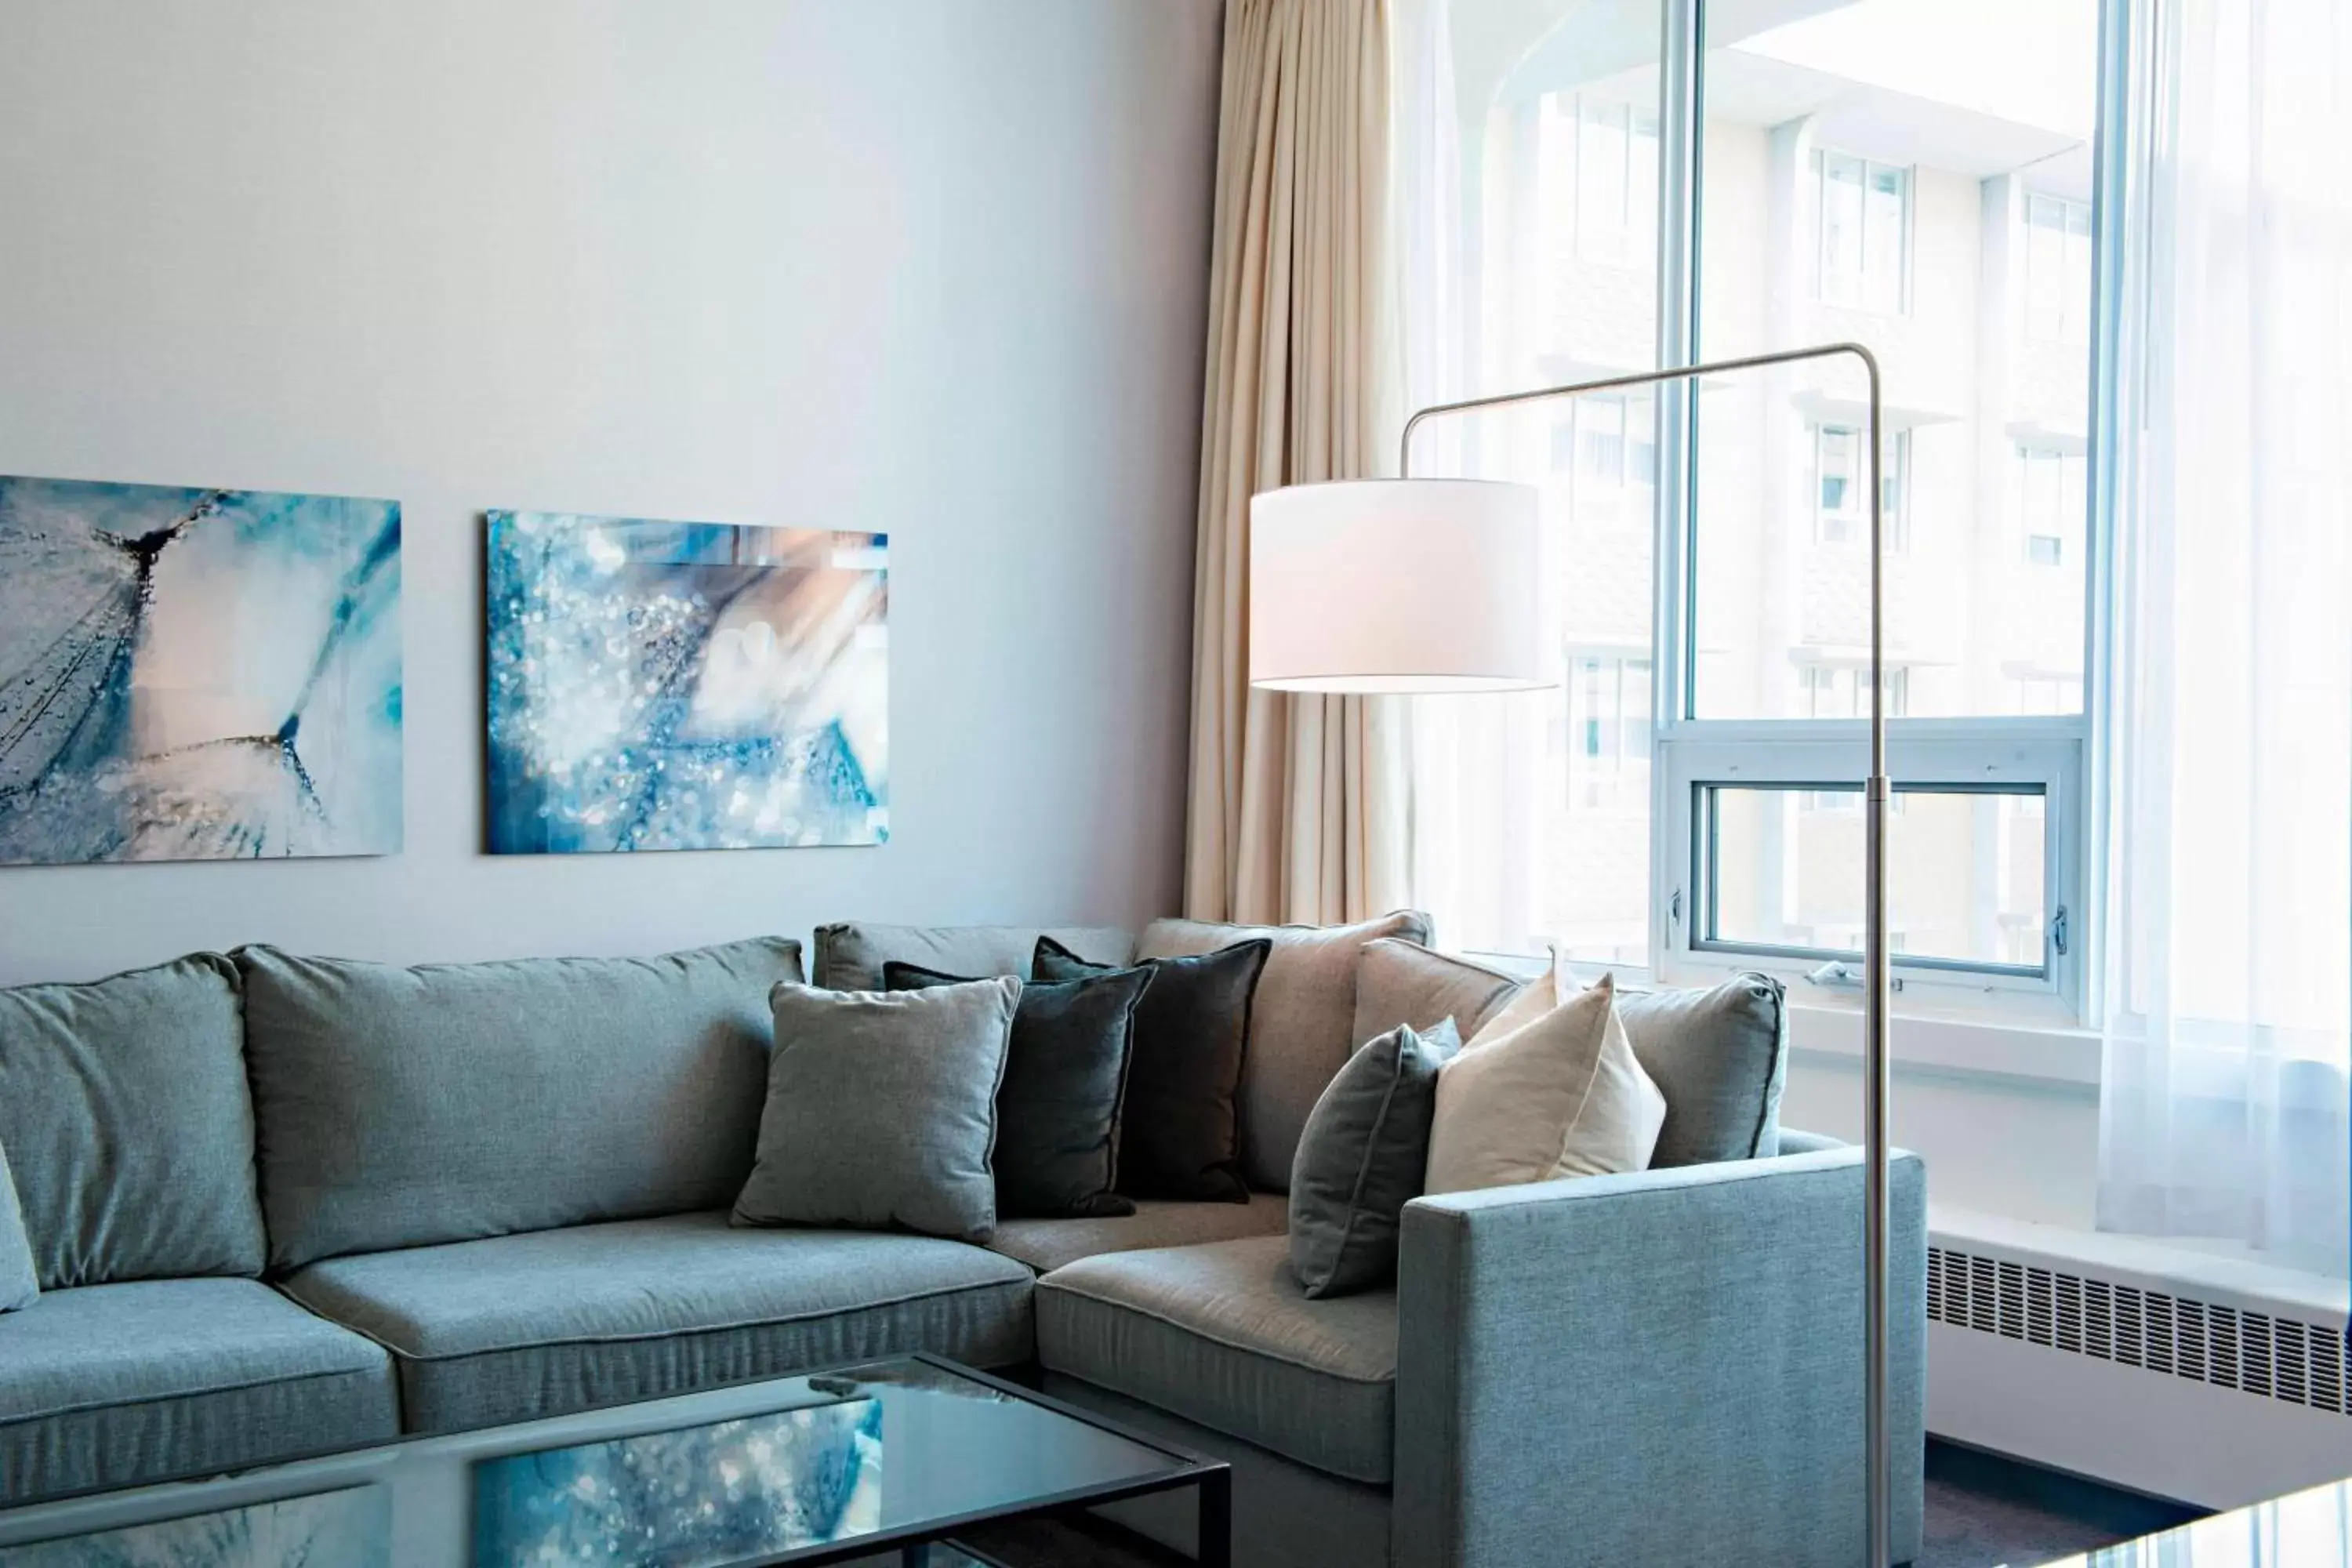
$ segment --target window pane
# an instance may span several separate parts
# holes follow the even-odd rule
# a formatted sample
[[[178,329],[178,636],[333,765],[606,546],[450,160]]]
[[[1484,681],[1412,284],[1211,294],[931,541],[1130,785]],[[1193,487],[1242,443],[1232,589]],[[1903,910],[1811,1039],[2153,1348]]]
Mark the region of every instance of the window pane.
[[[1902,5],[1762,0],[1708,8],[1698,243],[1700,357],[1716,358],[1852,339],[1872,347],[1885,372],[1885,626],[1889,657],[1910,670],[1909,712],[1922,719],[2017,714],[2027,679],[2043,695],[2082,689],[2085,495],[2078,468],[2055,467],[2029,527],[2024,486],[2005,459],[2017,440],[2079,455],[2087,439],[2090,205],[2097,81],[2097,0],[1985,8],[1950,0]],[[1696,395],[1689,712],[1700,719],[1801,719],[1801,666],[1851,659],[1868,641],[1866,401],[1859,366],[1831,360],[1709,381]],[[2028,535],[2059,540],[2056,564],[2033,560]]]
[[[1623,482],[1625,405],[1622,398],[1601,395],[1580,400],[1575,406],[1580,431],[1579,477],[1596,483],[1615,486]]]
[[[1901,790],[1889,804],[1889,946],[1905,957],[2040,970],[2045,964],[2043,801],[2040,793]],[[1859,956],[1861,943],[1865,823],[1860,789],[1706,785],[1701,798],[1706,893],[1698,931],[1702,944]]]
[[[1864,168],[1858,160],[1836,154],[1823,154],[1820,205],[1822,272],[1821,293],[1824,300],[1844,304],[1859,303],[1864,263],[1863,195]]]
[[[1621,231],[1625,227],[1628,161],[1626,110],[1622,105],[1585,103],[1580,114],[1578,215],[1579,228]]]
[[[1906,277],[1905,240],[1907,228],[1906,196],[1907,184],[1902,171],[1873,163],[1868,170],[1864,227],[1864,268],[1866,303],[1876,311],[1890,312],[1903,309]]]
[[[1843,512],[1850,510],[1850,495],[1854,480],[1855,458],[1853,432],[1845,428],[1832,426],[1821,430],[1819,447],[1821,457],[1821,507],[1823,511]]]

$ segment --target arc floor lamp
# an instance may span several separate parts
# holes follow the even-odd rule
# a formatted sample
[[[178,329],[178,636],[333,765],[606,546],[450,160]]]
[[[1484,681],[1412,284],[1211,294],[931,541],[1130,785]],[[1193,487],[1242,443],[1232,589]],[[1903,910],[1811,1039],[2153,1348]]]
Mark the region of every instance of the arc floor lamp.
[[[1857,359],[1867,377],[1871,700],[1866,814],[1864,982],[1865,1195],[1864,1199],[1866,1525],[1869,1565],[1885,1568],[1891,1537],[1887,1436],[1887,1067],[1886,823],[1890,787],[1885,767],[1880,367],[1860,343],[1838,342],[1435,405],[1413,413],[1404,426],[1399,478],[1293,486],[1253,497],[1250,516],[1250,680],[1257,688],[1318,693],[1423,694],[1506,691],[1551,686],[1539,640],[1537,498],[1532,487],[1491,481],[1410,478],[1411,439],[1419,425],[1435,417],[1837,357]]]

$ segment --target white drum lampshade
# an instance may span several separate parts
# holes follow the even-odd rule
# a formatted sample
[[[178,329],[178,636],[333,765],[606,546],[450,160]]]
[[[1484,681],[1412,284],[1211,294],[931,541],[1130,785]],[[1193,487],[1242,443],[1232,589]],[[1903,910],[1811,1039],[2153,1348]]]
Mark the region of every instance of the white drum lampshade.
[[[1404,479],[1307,484],[1262,493],[1251,499],[1249,647],[1251,684],[1265,689],[1322,693],[1465,693],[1529,689],[1554,684],[1540,658],[1538,492],[1528,486],[1480,480]]]

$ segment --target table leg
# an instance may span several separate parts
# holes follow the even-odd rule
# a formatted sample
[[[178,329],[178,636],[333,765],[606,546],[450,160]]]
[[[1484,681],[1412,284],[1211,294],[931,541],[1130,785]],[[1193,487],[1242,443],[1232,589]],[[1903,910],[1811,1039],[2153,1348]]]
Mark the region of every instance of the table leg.
[[[1232,1568],[1232,1503],[1230,1470],[1221,1468],[1204,1478],[1198,1483],[1199,1509],[1197,1562],[1201,1568]]]
[[[932,1561],[930,1544],[927,1542],[917,1542],[903,1546],[901,1555],[902,1568],[929,1568]]]

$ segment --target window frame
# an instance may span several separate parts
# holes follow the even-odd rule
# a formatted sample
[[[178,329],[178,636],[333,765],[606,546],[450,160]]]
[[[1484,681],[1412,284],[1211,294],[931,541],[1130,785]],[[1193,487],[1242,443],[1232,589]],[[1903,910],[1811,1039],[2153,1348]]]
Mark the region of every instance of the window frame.
[[[2042,979],[1893,958],[1897,1013],[1936,1012],[2035,1030],[2076,1028],[2102,1005],[2104,922],[2084,894],[2105,876],[2105,822],[2091,804],[2103,796],[2108,766],[2100,719],[2107,680],[2105,576],[2112,554],[2115,416],[2119,392],[2113,368],[2121,291],[2117,238],[2129,174],[2124,142],[2132,35],[2127,0],[2102,0],[2092,161],[2090,342],[2083,558],[2084,646],[2078,713],[1892,721],[1888,723],[1890,774],[1898,785],[1999,779],[2004,771],[2032,768],[2044,780],[2045,931],[2064,931],[2065,952],[2053,952]],[[1703,984],[1758,969],[1799,987],[1820,963],[1717,944],[1692,945],[1695,784],[1718,767],[1738,766],[1749,782],[1785,773],[1796,783],[1847,784],[1860,777],[1866,752],[1867,721],[1701,720],[1696,716],[1697,467],[1695,442],[1700,386],[1690,381],[1661,391],[1657,423],[1660,454],[1655,570],[1650,966],[1642,977],[1654,984]],[[1657,363],[1687,364],[1702,360],[1699,270],[1706,42],[1706,0],[1664,0],[1661,79]],[[1909,314],[1916,262],[1916,170],[1905,169],[1900,316]],[[1814,148],[1813,302],[1841,310],[1866,309],[1832,300],[1824,289],[1823,167]],[[1811,990],[1811,1001],[1839,1006],[1838,993]]]
[[[2040,973],[2021,973],[2014,966],[1892,953],[1891,969],[1906,1001],[2037,1011],[2057,1019],[2079,1016],[2085,966],[2080,935],[2084,865],[2084,743],[2078,720],[2063,717],[2019,720],[1901,720],[1889,725],[1888,768],[1899,792],[2006,793],[1995,785],[2038,786],[2044,801],[2043,886],[2045,962]],[[1717,939],[1702,932],[1711,850],[1704,834],[1702,798],[1709,785],[1858,791],[1867,764],[1866,728],[1853,721],[1689,721],[1670,727],[1654,750],[1660,828],[1653,839],[1671,851],[1675,874],[1659,888],[1665,928],[1653,952],[1660,984],[1712,984],[1739,973],[1757,970],[1796,984],[1843,954]]]

